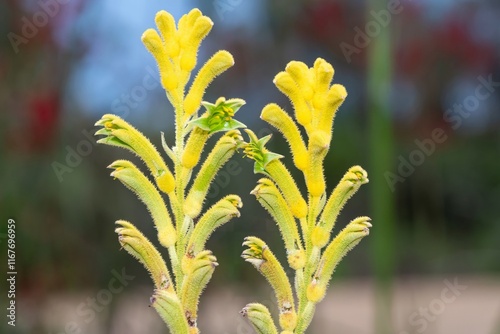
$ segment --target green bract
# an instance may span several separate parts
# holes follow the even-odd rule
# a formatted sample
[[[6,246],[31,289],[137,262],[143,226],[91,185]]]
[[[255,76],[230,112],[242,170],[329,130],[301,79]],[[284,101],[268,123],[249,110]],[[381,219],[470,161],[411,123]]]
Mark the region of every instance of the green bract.
[[[206,112],[200,117],[190,122],[190,125],[199,127],[203,130],[207,131],[211,134],[222,131],[228,131],[247,127],[242,123],[234,119],[233,118],[235,113],[245,104],[244,100],[235,98],[227,100],[223,97],[220,97],[215,104],[203,101],[202,105],[206,108]]]

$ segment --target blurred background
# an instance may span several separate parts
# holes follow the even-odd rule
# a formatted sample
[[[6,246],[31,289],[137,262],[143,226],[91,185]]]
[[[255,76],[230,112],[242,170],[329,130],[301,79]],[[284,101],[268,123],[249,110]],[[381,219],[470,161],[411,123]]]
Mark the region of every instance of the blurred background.
[[[271,82],[290,60],[300,60],[311,66],[318,56],[333,64],[336,71],[334,81],[346,86],[349,96],[336,117],[333,141],[326,168],[329,192],[350,166],[359,164],[368,171],[370,180],[346,206],[337,224],[337,232],[354,217],[365,215],[373,217],[372,233],[339,265],[326,299],[320,304],[309,333],[409,334],[416,333],[500,334],[500,2],[483,0],[315,1],[213,0],[207,1],[5,0],[0,3],[0,181],[0,267],[7,268],[7,220],[16,220],[17,268],[17,327],[7,326],[3,313],[0,333],[167,333],[160,319],[148,305],[153,287],[145,270],[120,249],[114,230],[115,219],[131,220],[156,241],[146,208],[120,184],[112,181],[106,166],[117,158],[134,158],[126,151],[95,145],[93,124],[105,113],[115,113],[135,125],[160,148],[160,131],[164,131],[169,142],[173,140],[173,112],[158,81],[156,65],[139,40],[143,31],[154,26],[154,14],[161,9],[169,11],[177,18],[197,6],[216,23],[198,55],[201,63],[217,50],[226,49],[234,55],[237,64],[213,83],[204,99],[214,102],[219,96],[244,98],[247,102],[236,117],[262,136],[274,131],[257,117],[265,103],[276,102],[291,112],[291,105]],[[244,236],[259,235],[284,259],[279,232],[267,214],[249,193],[258,179],[249,162],[236,155],[231,173],[225,170],[210,189],[210,202],[230,193],[241,194],[244,204],[242,215],[214,233],[208,245],[221,263],[201,300],[199,324],[204,333],[252,333],[251,327],[237,312],[249,302],[262,301],[276,312],[271,291],[262,277],[239,257]],[[286,142],[277,134],[268,148],[286,155],[285,162],[291,163]],[[7,306],[6,281],[1,279],[1,310]],[[109,283],[120,276],[121,288],[109,294]]]

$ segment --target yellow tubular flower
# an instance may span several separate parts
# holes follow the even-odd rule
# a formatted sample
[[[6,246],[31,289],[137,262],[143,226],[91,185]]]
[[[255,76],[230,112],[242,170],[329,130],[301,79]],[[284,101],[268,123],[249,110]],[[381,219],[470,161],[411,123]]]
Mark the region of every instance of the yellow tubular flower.
[[[359,243],[361,239],[369,234],[369,228],[372,226],[368,217],[359,217],[350,222],[337,236],[328,246],[325,250],[322,256],[317,269],[315,273],[314,278],[307,290],[307,299],[315,304],[319,302],[325,297],[327,286],[336,267],[342,258]]]
[[[295,332],[295,333],[300,334],[305,333],[306,330],[310,324],[314,315],[315,309],[315,303],[309,302],[307,302],[305,307],[299,318]]]
[[[179,83],[175,74],[172,62],[169,58],[166,50],[162,40],[157,31],[153,29],[148,29],[142,34],[142,39],[143,43],[148,51],[152,54],[158,64],[162,86],[166,91],[170,92],[177,88]]]
[[[95,135],[105,135],[106,137],[99,139],[96,143],[100,143],[124,148],[134,153],[140,157],[149,169],[151,174],[154,178],[159,189],[167,194],[173,192],[175,187],[174,177],[159,153],[151,142],[140,132],[131,125],[116,115],[109,114],[105,114],[99,121],[94,124],[97,126],[103,126],[103,128],[97,131]]]
[[[119,236],[120,245],[131,255],[141,262],[149,272],[155,284],[156,289],[164,289],[171,292],[174,292],[174,288],[172,279],[166,265],[159,252],[143,234],[132,224],[126,221],[119,220],[115,223],[120,226],[116,228],[115,231]]]
[[[319,224],[323,228],[326,233],[330,234],[335,224],[337,218],[340,212],[346,203],[358,190],[362,185],[368,183],[368,179],[367,172],[359,166],[353,166],[347,171],[331,194],[320,217]]]
[[[173,16],[169,13],[163,10],[157,13],[155,19],[156,24],[163,40],[164,46],[169,58],[173,59],[179,55],[180,50],[180,46],[176,38],[176,31],[175,20]]]
[[[279,334],[274,324],[273,320],[269,311],[264,305],[257,303],[252,303],[246,305],[240,312],[244,317],[248,317],[254,329],[257,334]]]
[[[264,107],[261,114],[261,118],[273,126],[281,132],[289,144],[293,157],[294,163],[298,169],[304,171],[308,164],[308,155],[307,150],[299,130],[297,126],[290,116],[282,109],[277,105],[272,103]]]
[[[314,64],[315,80],[315,92],[327,92],[329,88],[334,75],[334,70],[331,64],[330,64],[321,58],[317,58]]]
[[[191,30],[195,23],[198,18],[203,15],[201,11],[197,8],[193,8],[189,13],[182,15],[178,23],[178,30],[183,33],[186,33]]]
[[[180,69],[186,72],[191,72],[195,68],[197,61],[197,53],[202,40],[206,37],[212,28],[213,27],[213,23],[211,19],[205,16],[200,16],[196,18],[196,20],[191,31],[184,34],[180,37],[181,48]]]
[[[217,260],[210,251],[206,251],[199,253],[193,261],[192,270],[185,277],[180,294],[181,301],[190,330],[193,328],[197,328],[197,319],[198,303],[201,295],[211,278],[216,266],[218,266]]]
[[[283,268],[269,248],[262,240],[256,237],[246,237],[243,245],[249,247],[242,253],[242,257],[248,262],[255,266],[258,271],[267,279],[273,288],[277,298],[280,315],[280,326],[285,330],[293,331],[297,323],[297,316],[295,311],[294,300],[290,283]]]
[[[313,68],[314,75],[315,79],[314,81],[315,85],[314,92],[315,90],[314,96],[312,100],[316,115],[315,116],[315,126],[318,120],[317,116],[323,112],[326,105],[326,96],[328,92],[329,87],[334,75],[334,70],[331,64],[327,63],[324,59],[318,58],[315,62]]]
[[[334,84],[327,93],[326,98],[326,106],[323,112],[319,114],[317,124],[317,129],[324,131],[325,133],[332,134],[333,122],[334,118],[337,111],[340,106],[344,101],[347,96],[347,92],[344,86],[338,84]]]
[[[306,101],[310,101],[312,99],[314,91],[313,90],[311,77],[309,69],[305,63],[297,61],[292,61],[287,64],[285,71],[289,73],[298,86],[302,95]]]
[[[194,168],[198,163],[202,152],[206,142],[209,136],[209,131],[203,130],[196,126],[191,132],[185,147],[181,162],[184,167],[190,169]]]
[[[165,247],[173,246],[176,241],[176,232],[174,228],[167,208],[160,194],[146,176],[133,164],[129,161],[125,160],[117,160],[107,167],[114,169],[114,171],[110,175],[118,179],[128,188],[133,191],[146,206],[152,217],[157,230],[160,243]]]
[[[184,205],[185,214],[193,219],[199,215],[202,209],[203,204],[211,183],[215,177],[217,172],[233,155],[241,140],[241,135],[238,130],[234,130],[225,134],[216,144],[214,148],[210,153],[200,169],[186,198]]]
[[[192,258],[205,248],[205,245],[214,230],[226,223],[232,218],[240,216],[239,208],[243,205],[240,197],[235,195],[228,195],[220,200],[215,204],[203,215],[195,226],[188,244],[186,256]]]
[[[283,195],[294,216],[300,219],[306,216],[308,209],[307,205],[290,173],[281,161],[277,160],[273,160],[266,165],[265,170],[271,177],[276,183]]]
[[[264,178],[258,181],[258,186],[250,193],[255,195],[260,204],[268,211],[277,223],[284,241],[288,256],[289,263],[292,268],[296,270],[302,268],[305,264],[305,256],[299,256],[304,254],[296,222],[285,200],[277,188],[271,180]]]
[[[154,295],[150,298],[151,306],[155,308],[155,309],[167,325],[169,328],[171,333],[180,334],[190,334],[189,326],[180,301],[176,294],[168,291],[162,290],[155,290]]]
[[[310,135],[309,142],[309,147],[308,151],[309,155],[308,160],[308,167],[305,174],[306,176],[306,183],[309,193],[314,197],[320,197],[325,191],[326,187],[323,168],[323,161],[329,149],[331,135],[325,132],[316,130]]]
[[[305,127],[307,131],[310,128],[312,119],[312,113],[300,91],[298,86],[289,73],[285,72],[279,72],[275,77],[273,82],[280,91],[287,96],[288,96],[294,106],[296,119],[298,123]]]
[[[189,118],[192,115],[199,109],[206,89],[215,78],[229,68],[234,65],[234,60],[232,55],[226,51],[218,51],[207,61],[199,71],[193,82],[184,102],[185,117]]]

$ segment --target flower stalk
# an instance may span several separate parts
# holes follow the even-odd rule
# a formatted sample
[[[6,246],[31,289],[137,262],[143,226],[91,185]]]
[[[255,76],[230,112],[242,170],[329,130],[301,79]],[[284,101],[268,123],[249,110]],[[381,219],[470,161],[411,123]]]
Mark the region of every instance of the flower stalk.
[[[361,217],[354,220],[331,241],[331,233],[340,212],[350,197],[364,184],[368,182],[367,173],[359,166],[351,167],[332,192],[327,194],[324,165],[325,159],[330,148],[334,118],[339,107],[347,96],[345,88],[337,84],[330,85],[334,74],[333,66],[319,57],[311,68],[302,62],[292,61],[286,67],[285,71],[278,73],[274,80],[276,87],[290,99],[295,112],[295,120],[276,104],[269,104],[263,108],[261,118],[281,132],[288,143],[295,167],[302,171],[307,191],[307,203],[296,182],[287,168],[280,160],[282,155],[269,151],[265,146],[271,137],[258,138],[248,129],[249,141],[243,145],[245,156],[254,160],[254,172],[264,174],[267,178],[260,179],[256,188],[251,192],[277,223],[287,251],[288,266],[295,271],[294,286],[299,308],[294,307],[293,297],[289,297],[291,286],[280,264],[263,241],[255,237],[248,237],[243,245],[250,247],[241,254],[246,260],[254,265],[268,280],[275,291],[280,313],[281,334],[303,334],[311,323],[316,306],[325,296],[328,284],[339,261],[368,234],[371,226],[369,217]],[[277,333],[276,328],[262,304],[250,304],[242,310],[258,333]],[[304,127],[306,136],[305,141],[297,125]],[[288,305],[290,313],[284,318],[283,311]]]
[[[146,205],[156,228],[160,245],[166,248],[174,276],[173,280],[160,251],[132,223],[122,220],[117,221],[116,233],[123,248],[146,267],[156,287],[150,303],[174,334],[199,334],[197,323],[198,304],[202,292],[210,280],[218,263],[216,258],[205,246],[208,239],[215,229],[235,217],[239,217],[242,201],[237,195],[228,195],[204,212],[204,203],[211,183],[220,168],[231,158],[242,142],[241,134],[238,129],[246,126],[234,118],[235,114],[246,103],[241,99],[226,99],[222,97],[213,103],[203,101],[205,90],[212,81],[235,63],[232,55],[226,51],[218,51],[203,65],[188,88],[189,81],[198,61],[197,56],[200,44],[212,28],[213,22],[197,9],[193,9],[176,23],[172,15],[162,10],[155,17],[157,29],[147,29],[142,36],[142,42],[157,62],[162,85],[175,112],[175,143],[170,147],[162,134],[162,145],[170,161],[170,168],[151,141],[127,122],[116,115],[106,114],[95,125],[101,127],[95,134],[102,137],[98,143],[124,148],[139,156],[148,168],[154,183],[129,160],[117,160],[108,167],[113,169],[111,176],[118,180],[134,193]],[[223,134],[212,149],[207,147],[207,140],[212,136],[218,136],[221,131]],[[198,116],[199,107],[206,109],[202,115]],[[203,150],[208,150],[207,157],[203,159]],[[196,224],[193,219],[200,215],[200,219]],[[167,194],[168,202],[163,198],[162,193]],[[200,168],[200,160],[205,161]],[[191,175],[195,176],[191,183]]]

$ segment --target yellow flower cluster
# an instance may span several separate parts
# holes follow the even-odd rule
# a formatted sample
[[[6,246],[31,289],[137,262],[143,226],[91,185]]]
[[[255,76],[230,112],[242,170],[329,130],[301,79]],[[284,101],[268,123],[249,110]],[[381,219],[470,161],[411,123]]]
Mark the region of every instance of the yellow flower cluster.
[[[359,166],[351,167],[331,194],[327,196],[324,169],[324,160],[329,151],[335,114],[347,95],[345,88],[338,84],[331,84],[334,73],[333,67],[319,57],[311,68],[302,62],[292,61],[286,67],[285,71],[278,73],[274,79],[275,86],[291,100],[295,113],[295,120],[273,102],[262,109],[261,118],[280,131],[288,142],[295,166],[303,173],[308,193],[306,202],[290,172],[280,160],[282,156],[268,150],[265,146],[271,136],[258,139],[252,131],[246,129],[250,139],[244,146],[245,155],[255,161],[254,171],[268,176],[259,180],[256,188],[251,192],[278,224],[286,249],[288,264],[295,272],[295,292],[299,304],[296,310],[292,298],[282,292],[291,290],[291,285],[286,276],[281,275],[284,269],[261,239],[249,237],[244,244],[251,247],[241,255],[266,277],[273,287],[280,307],[280,324],[283,334],[301,334],[305,332],[313,316],[316,304],[324,298],[329,280],[341,258],[369,233],[369,218],[363,217],[355,219],[331,241],[331,233],[339,213],[349,198],[364,184],[368,182],[367,173]],[[268,310],[261,304],[249,304],[243,311],[257,331],[265,327],[268,334],[278,332],[268,314]],[[298,125],[303,126],[307,141],[302,134]],[[286,311],[282,305],[290,305]]]
[[[199,334],[197,323],[198,302],[218,263],[215,256],[205,248],[207,241],[214,230],[236,217],[240,217],[241,199],[235,195],[227,195],[203,213],[203,205],[210,186],[218,171],[234,154],[241,145],[243,139],[238,129],[246,126],[234,119],[235,113],[245,104],[244,100],[219,98],[215,103],[202,101],[206,88],[216,77],[234,64],[233,56],[226,51],[218,51],[203,65],[187,90],[193,69],[196,67],[198,50],[201,42],[211,30],[213,23],[196,8],[180,19],[177,26],[172,15],[162,10],[155,17],[157,29],[147,29],[141,37],[144,45],[157,61],[163,88],[175,111],[175,146],[169,146],[162,134],[162,145],[174,168],[169,167],[151,141],[126,121],[115,115],[105,114],[95,125],[101,127],[95,134],[103,137],[97,142],[127,149],[140,157],[148,168],[155,184],[129,160],[117,160],[108,167],[113,169],[111,176],[122,183],[135,194],[146,206],[157,230],[159,243],[167,249],[174,275],[170,275],[169,270],[159,251],[132,223],[122,220],[117,221],[116,232],[122,248],[144,265],[149,272],[155,285],[155,291],[150,303],[174,334]],[[198,166],[209,137],[218,132],[224,133],[204,159],[196,174],[192,172]],[[200,106],[207,110],[198,118]],[[165,201],[161,192],[167,194],[169,201]]]

